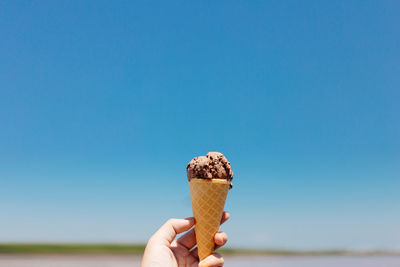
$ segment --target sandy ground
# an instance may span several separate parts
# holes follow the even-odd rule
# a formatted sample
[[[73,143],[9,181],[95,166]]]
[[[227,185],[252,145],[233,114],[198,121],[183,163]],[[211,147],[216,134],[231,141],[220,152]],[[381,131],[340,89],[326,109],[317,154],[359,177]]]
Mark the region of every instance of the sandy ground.
[[[140,262],[141,258],[138,256],[112,255],[40,255],[0,255],[0,267],[129,267],[133,267],[140,266]]]
[[[269,258],[265,257],[243,257],[235,256],[233,257],[225,257],[225,266],[234,267],[244,266],[261,267],[351,267],[400,267],[400,257],[287,257],[273,257]],[[111,255],[101,255],[97,256],[91,255],[53,255],[49,256],[43,255],[0,255],[0,267],[129,267],[140,267],[140,256]]]

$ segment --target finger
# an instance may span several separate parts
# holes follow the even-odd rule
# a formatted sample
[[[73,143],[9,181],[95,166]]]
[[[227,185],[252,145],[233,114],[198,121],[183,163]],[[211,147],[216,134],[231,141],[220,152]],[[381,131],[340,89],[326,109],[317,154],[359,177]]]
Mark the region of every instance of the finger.
[[[199,267],[218,267],[223,266],[224,262],[224,260],[221,255],[217,253],[214,253],[212,254],[203,260],[199,263]]]
[[[189,217],[191,218],[181,219],[170,219],[153,235],[152,239],[162,240],[168,242],[169,245],[172,241],[173,241],[177,234],[184,232],[190,229],[194,225],[195,221],[193,217]]]
[[[222,215],[221,221],[221,225],[222,224],[227,221],[230,217],[230,214],[228,212],[224,211]]]
[[[216,243],[215,248],[215,250],[226,244],[228,237],[226,233],[222,232],[218,232],[214,237],[215,243]],[[193,257],[198,258],[198,249],[197,247],[190,252]]]
[[[192,229],[190,231],[180,237],[177,241],[177,243],[187,248],[188,249],[190,249],[194,247],[196,243],[195,231],[196,230]],[[222,224],[229,219],[230,215],[229,213],[224,211],[222,215],[221,221],[221,225]]]
[[[215,244],[218,246],[223,246],[227,242],[228,238],[227,234],[223,232],[217,232],[214,237]]]

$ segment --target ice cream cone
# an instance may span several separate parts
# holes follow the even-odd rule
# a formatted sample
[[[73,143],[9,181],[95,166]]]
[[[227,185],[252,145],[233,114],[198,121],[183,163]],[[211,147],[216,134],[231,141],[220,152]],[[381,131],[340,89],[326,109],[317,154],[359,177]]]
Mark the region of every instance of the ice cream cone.
[[[211,254],[215,248],[214,237],[215,233],[218,231],[222,217],[222,215],[227,194],[230,188],[230,181],[223,179],[191,179],[189,183],[193,213],[196,221],[195,228],[199,259],[202,260]]]

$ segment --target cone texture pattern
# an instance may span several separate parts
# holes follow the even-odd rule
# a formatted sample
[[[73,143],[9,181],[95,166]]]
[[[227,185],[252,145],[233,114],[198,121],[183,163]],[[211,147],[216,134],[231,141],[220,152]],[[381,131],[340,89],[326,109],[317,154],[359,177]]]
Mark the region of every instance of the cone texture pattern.
[[[226,199],[230,186],[230,182],[223,179],[213,179],[209,180],[205,179],[190,179],[189,184],[193,212],[196,222],[195,229],[198,251],[200,261],[207,257],[213,252],[215,244],[214,241],[214,236],[219,228]]]

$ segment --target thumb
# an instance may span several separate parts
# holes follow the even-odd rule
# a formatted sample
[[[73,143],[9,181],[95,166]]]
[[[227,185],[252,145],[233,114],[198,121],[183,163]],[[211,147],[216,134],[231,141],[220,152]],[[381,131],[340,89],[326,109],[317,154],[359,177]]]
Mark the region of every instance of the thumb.
[[[153,235],[152,239],[158,240],[160,242],[164,242],[170,244],[175,238],[177,234],[184,232],[190,229],[195,223],[195,221],[193,217],[188,217],[190,218],[182,219],[170,219]]]

